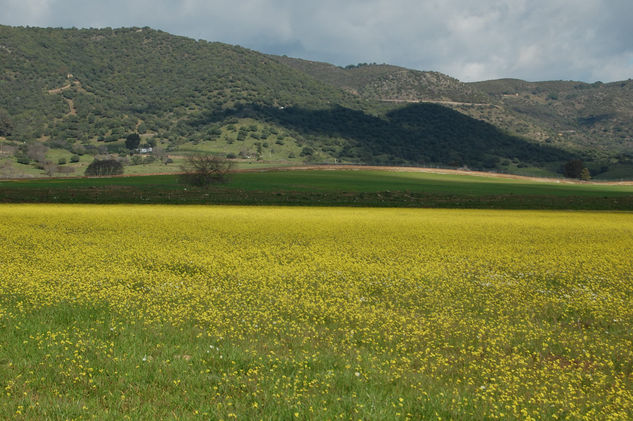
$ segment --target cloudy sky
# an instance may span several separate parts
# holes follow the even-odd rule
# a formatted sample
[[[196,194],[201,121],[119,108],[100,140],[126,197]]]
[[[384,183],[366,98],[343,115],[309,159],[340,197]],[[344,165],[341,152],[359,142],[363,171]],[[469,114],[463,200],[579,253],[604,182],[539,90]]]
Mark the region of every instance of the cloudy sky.
[[[422,70],[437,70],[466,81],[511,77],[534,81],[549,80],[615,81],[633,78],[633,0],[308,0],[25,0],[0,0],[0,24],[17,26],[98,27],[146,26],[199,39],[237,44],[260,51],[344,65],[362,62],[389,63]]]

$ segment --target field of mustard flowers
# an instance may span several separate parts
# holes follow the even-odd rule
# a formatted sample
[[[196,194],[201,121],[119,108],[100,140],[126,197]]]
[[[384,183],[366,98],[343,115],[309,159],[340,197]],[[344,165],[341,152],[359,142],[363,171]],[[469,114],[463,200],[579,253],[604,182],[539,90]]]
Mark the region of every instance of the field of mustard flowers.
[[[246,207],[38,205],[2,205],[0,211],[0,417],[4,419],[418,419],[632,419],[633,408],[633,213]]]

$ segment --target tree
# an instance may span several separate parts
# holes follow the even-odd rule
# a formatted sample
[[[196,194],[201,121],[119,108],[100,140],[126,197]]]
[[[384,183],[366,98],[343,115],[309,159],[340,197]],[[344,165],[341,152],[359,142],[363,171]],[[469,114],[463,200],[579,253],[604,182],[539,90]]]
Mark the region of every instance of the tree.
[[[588,181],[591,180],[591,176],[589,171],[587,167],[583,168],[580,174],[579,178],[584,181]]]
[[[44,162],[46,159],[46,154],[48,151],[48,147],[43,144],[39,142],[33,142],[28,144],[26,153],[28,158],[31,160],[39,162]]]
[[[96,159],[90,164],[89,164],[85,171],[85,176],[102,176],[119,175],[123,173],[123,165],[118,161],[114,159],[108,159],[100,160]]]
[[[53,162],[49,160],[45,160],[45,161],[39,163],[39,167],[44,170],[45,174],[50,177],[54,176],[55,172],[57,172],[58,168],[58,166]]]
[[[140,144],[141,139],[138,133],[133,133],[128,135],[125,142],[126,148],[130,150],[134,150],[138,148]]]
[[[226,183],[228,180],[228,176],[232,168],[232,161],[225,158],[213,155],[203,154],[191,155],[186,158],[185,164],[181,166],[182,172],[179,178],[181,183],[186,185],[202,187],[206,187],[212,184]]]
[[[563,167],[563,173],[565,177],[570,178],[580,178],[582,171],[584,167],[583,161],[579,159],[574,159],[565,163]]]

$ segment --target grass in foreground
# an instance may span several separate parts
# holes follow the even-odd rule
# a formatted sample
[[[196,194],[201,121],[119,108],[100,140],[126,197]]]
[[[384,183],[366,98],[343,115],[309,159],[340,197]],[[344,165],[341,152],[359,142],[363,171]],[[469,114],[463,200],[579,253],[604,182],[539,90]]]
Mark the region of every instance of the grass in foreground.
[[[281,419],[504,419],[551,418],[630,419],[633,414],[633,281],[633,264],[626,251],[633,249],[633,219],[631,214],[509,211],[214,207],[0,205],[0,235],[10,247],[0,248],[0,387],[0,418],[76,418]]]
[[[109,178],[93,178],[7,181],[0,182],[0,200],[7,202],[106,203],[274,204],[412,207],[443,207],[537,209],[578,209],[633,210],[633,186],[597,184],[574,184],[507,179],[470,175],[454,175],[407,172],[330,170],[311,170],[307,171],[275,171],[256,173],[235,173],[228,184],[207,189],[182,188],[175,175]]]

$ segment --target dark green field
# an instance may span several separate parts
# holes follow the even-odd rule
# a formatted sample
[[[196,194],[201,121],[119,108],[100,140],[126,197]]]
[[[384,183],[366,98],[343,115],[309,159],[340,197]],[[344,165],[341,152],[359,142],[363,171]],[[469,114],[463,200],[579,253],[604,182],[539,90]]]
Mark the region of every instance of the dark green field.
[[[46,179],[9,181],[0,181],[0,201],[7,203],[27,202],[66,203],[107,203],[256,204],[434,207],[532,209],[594,209],[633,210],[633,186],[584,183],[546,182],[475,175],[438,174],[371,170],[294,170],[288,171],[246,172],[232,174],[229,183],[204,189],[185,187],[179,184],[177,175],[159,175],[104,178]]]

